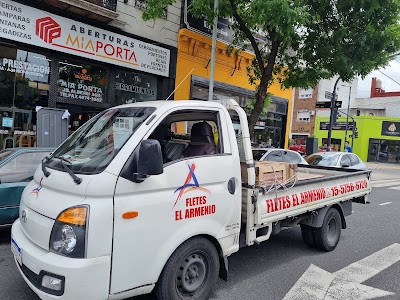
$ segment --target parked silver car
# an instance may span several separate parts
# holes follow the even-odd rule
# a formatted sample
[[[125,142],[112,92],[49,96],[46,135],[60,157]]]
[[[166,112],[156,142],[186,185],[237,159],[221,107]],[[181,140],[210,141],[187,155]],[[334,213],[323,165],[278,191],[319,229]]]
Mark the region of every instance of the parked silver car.
[[[303,164],[308,164],[306,161],[298,152],[290,150],[277,148],[255,148],[252,150],[253,154],[253,159],[259,161],[268,161],[285,162]]]
[[[363,170],[367,170],[367,166],[365,164],[356,154],[345,152],[319,152],[310,155],[306,157],[306,161],[311,165],[322,166],[347,168]]]

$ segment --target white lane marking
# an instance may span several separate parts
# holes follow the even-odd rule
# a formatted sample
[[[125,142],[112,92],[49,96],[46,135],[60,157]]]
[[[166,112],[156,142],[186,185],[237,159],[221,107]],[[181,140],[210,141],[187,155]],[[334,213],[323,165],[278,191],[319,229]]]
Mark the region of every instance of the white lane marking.
[[[360,284],[367,280],[394,264],[400,261],[400,244],[396,243],[350,265],[332,274],[314,265],[311,265],[286,295],[283,300],[335,300],[339,299],[356,300],[372,299],[392,295],[393,293]]]
[[[384,297],[387,296],[395,294],[385,291],[381,290],[357,283],[347,282],[335,279],[332,284],[323,300],[345,300],[343,299],[350,300],[364,300]]]
[[[391,204],[393,202],[387,202],[379,204],[381,206],[383,206]]]
[[[398,181],[394,182],[392,182],[380,183],[376,184],[372,183],[372,187],[380,187],[395,186],[400,184],[400,182]]]
[[[292,288],[286,295],[283,300],[300,300],[315,299],[322,300],[325,296],[328,289],[335,277],[334,275],[312,264],[311,264],[304,274],[303,274]]]
[[[399,261],[400,261],[400,244],[396,243],[392,245],[372,254],[369,256],[342,269],[334,273],[336,277],[346,280],[360,283],[365,281],[376,275],[387,268]]]
[[[397,182],[400,180],[398,179],[391,179],[377,180],[373,180],[372,178],[371,182],[374,184],[375,183],[379,184],[378,183],[393,182]]]
[[[397,187],[391,187],[387,189],[396,190],[400,190],[400,186],[395,186]]]

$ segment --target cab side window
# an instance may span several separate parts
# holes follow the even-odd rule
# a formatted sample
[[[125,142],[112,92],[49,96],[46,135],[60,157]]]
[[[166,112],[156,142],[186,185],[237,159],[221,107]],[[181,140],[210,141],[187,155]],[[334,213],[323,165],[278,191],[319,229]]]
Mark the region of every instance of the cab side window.
[[[148,138],[159,140],[162,150],[164,164],[174,161],[191,157],[210,155],[214,155],[222,152],[222,145],[220,141],[220,130],[218,112],[208,111],[185,110],[173,113],[163,120]]]

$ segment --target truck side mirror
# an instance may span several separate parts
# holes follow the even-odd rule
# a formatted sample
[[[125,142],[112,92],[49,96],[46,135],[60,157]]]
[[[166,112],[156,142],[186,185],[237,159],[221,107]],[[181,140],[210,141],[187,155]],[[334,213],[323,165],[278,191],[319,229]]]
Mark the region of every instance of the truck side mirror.
[[[138,183],[142,182],[150,176],[153,175],[158,175],[163,173],[163,158],[160,144],[157,140],[147,139],[149,140],[144,140],[140,143],[139,148],[137,159],[137,173],[133,173],[133,178],[134,182]]]

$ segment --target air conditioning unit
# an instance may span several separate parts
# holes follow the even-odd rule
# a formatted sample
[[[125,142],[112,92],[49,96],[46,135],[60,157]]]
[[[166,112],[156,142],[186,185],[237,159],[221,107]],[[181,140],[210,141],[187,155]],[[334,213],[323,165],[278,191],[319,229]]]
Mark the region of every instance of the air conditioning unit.
[[[314,116],[315,115],[315,111],[313,110],[311,111],[310,112],[310,116]]]

